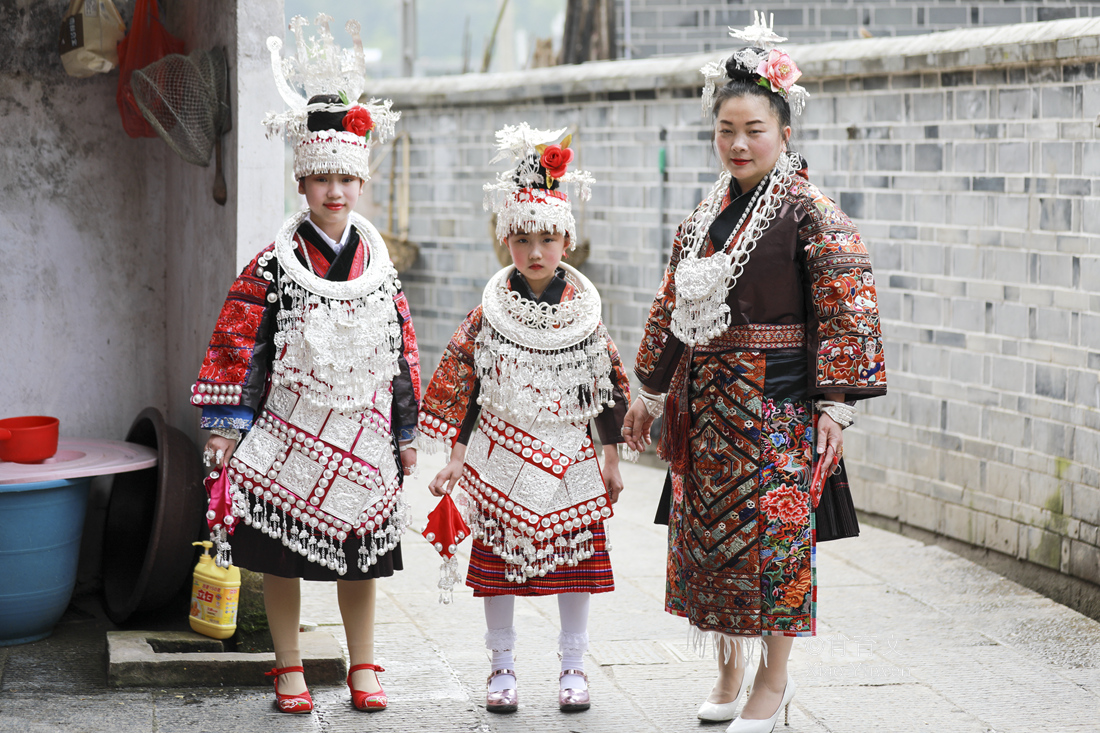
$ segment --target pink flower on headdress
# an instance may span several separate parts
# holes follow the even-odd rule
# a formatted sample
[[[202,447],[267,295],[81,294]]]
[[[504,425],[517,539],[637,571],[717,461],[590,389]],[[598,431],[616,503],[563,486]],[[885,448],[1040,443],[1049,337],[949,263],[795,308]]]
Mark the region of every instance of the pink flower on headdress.
[[[762,61],[756,70],[758,74],[768,81],[773,92],[781,92],[785,95],[800,77],[801,72],[790,57],[784,52],[773,48],[766,59]]]

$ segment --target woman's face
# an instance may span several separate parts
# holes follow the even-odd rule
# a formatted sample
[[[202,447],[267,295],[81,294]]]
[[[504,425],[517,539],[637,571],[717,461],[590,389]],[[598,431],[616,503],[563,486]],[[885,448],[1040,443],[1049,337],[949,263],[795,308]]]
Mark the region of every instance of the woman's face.
[[[749,191],[769,173],[785,148],[791,132],[790,126],[781,127],[769,101],[765,97],[755,94],[747,94],[743,96],[729,98],[721,105],[716,119],[715,138],[718,155],[723,165],[739,183],[742,191]]]
[[[353,210],[363,189],[364,181],[356,176],[345,174],[315,174],[300,179],[298,193],[305,195],[311,214],[311,219],[328,233],[328,227],[342,231],[352,210]]]

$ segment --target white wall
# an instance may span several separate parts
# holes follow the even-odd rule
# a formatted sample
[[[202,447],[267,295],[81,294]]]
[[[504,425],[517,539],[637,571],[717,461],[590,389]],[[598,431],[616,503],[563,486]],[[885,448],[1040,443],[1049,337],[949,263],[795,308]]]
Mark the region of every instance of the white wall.
[[[0,259],[0,417],[42,413],[59,417],[63,436],[122,438],[134,416],[147,405],[165,408],[164,208],[163,204],[165,148],[158,140],[132,140],[123,133],[115,100],[117,73],[76,80],[65,75],[56,51],[61,12],[57,3],[5,0],[0,13],[5,39],[0,58]]]
[[[198,440],[197,411],[186,402],[220,305],[239,267],[272,238],[282,218],[283,144],[265,139],[260,121],[267,111],[283,107],[272,80],[265,42],[267,35],[283,35],[282,3],[265,0],[169,0],[163,4],[167,28],[185,41],[187,49],[225,47],[229,61],[233,129],[225,139],[224,161],[230,201],[221,207],[212,200],[213,169],[185,164],[158,139],[130,139],[123,133],[115,101],[118,72],[78,80],[65,75],[55,48],[63,3],[0,0],[0,23],[6,39],[0,50],[0,123],[5,135],[0,150],[0,381],[0,417],[45,413],[61,418],[63,435],[122,439],[135,414],[148,405],[163,410],[170,421]],[[128,19],[133,0],[116,3]]]

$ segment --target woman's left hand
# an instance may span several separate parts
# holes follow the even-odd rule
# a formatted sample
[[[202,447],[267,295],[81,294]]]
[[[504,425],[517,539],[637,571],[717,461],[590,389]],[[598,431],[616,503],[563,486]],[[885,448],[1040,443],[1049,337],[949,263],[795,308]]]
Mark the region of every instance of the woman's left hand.
[[[826,468],[826,473],[830,472],[832,466],[836,464],[843,455],[843,442],[842,427],[823,411],[818,417],[816,438],[817,442],[816,451],[818,455],[822,457],[823,464]]]

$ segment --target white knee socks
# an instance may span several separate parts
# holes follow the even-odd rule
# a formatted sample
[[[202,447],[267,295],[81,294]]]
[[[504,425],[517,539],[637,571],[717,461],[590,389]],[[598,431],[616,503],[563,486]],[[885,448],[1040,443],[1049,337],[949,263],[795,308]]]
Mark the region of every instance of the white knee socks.
[[[590,593],[568,593],[558,595],[559,614],[560,618],[559,650],[562,658],[561,670],[584,670],[583,656],[587,650],[589,640],[587,629],[590,600]],[[487,631],[485,636],[486,646],[492,653],[491,670],[514,669],[514,652],[517,634],[514,625],[514,610],[515,596],[486,596],[484,603]],[[499,675],[489,684],[489,691],[495,691],[517,687],[514,675]],[[587,682],[579,675],[570,674],[561,678],[560,685],[562,689],[587,689]]]
[[[514,595],[484,597],[484,607],[487,629],[485,637],[486,646],[492,653],[491,671],[502,669],[514,669],[514,651],[516,640],[516,631],[514,625]],[[489,684],[489,690],[494,692],[516,687],[516,678],[512,675],[501,675],[494,678]]]
[[[577,670],[583,672],[584,668],[583,656],[588,647],[589,638],[587,631],[590,597],[590,593],[568,593],[558,595],[559,612],[561,631],[559,637],[559,649],[562,658],[561,670]],[[562,677],[560,681],[560,689],[587,689],[587,684],[584,678],[579,675],[570,674]]]

